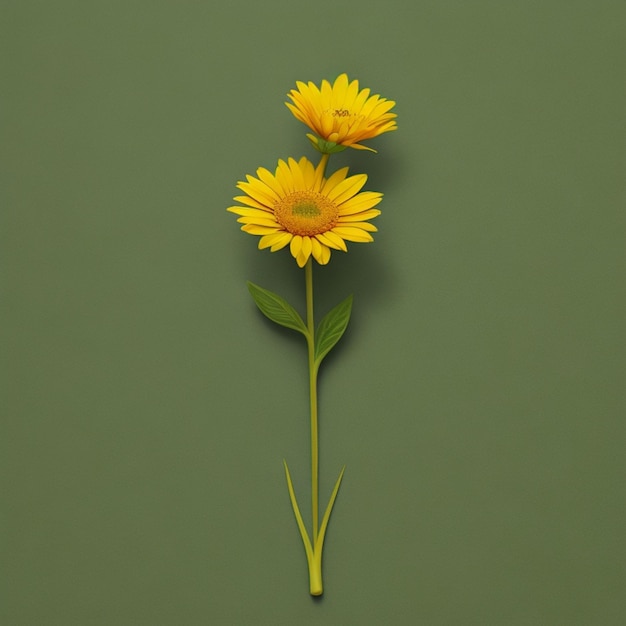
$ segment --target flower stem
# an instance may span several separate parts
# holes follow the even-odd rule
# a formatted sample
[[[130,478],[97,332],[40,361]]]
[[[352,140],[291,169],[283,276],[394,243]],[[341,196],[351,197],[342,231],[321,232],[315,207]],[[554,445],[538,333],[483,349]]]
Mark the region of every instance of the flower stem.
[[[313,290],[313,270],[312,257],[310,257],[305,266],[306,302],[306,314],[308,334],[307,340],[308,348],[309,381],[310,397],[311,457],[311,487],[312,509],[312,542],[314,546],[317,541],[319,524],[319,452],[318,429],[317,390],[317,378],[318,366],[315,362],[315,336]]]
[[[314,547],[317,543],[319,528],[319,452],[318,429],[317,384],[317,377],[319,365],[315,360],[315,333],[313,287],[313,257],[310,256],[305,266],[306,302],[306,320],[308,332],[307,342],[308,346],[308,355],[310,402],[311,456],[311,483],[312,513],[312,543]],[[329,159],[329,154],[322,154],[320,161],[323,176]]]
[[[327,153],[325,153],[321,155],[320,163],[322,167],[322,175],[325,175],[325,172],[326,168],[329,158],[330,155]]]
[[[318,426],[317,377],[321,359],[316,359],[316,353],[313,286],[313,257],[310,256],[305,266],[306,316],[306,338],[308,350],[309,383],[310,395],[311,464],[311,490],[312,536],[308,535],[298,504],[289,470],[285,460],[284,464],[290,499],[305,549],[309,571],[310,593],[313,597],[323,594],[322,573],[322,555],[325,536],[332,509],[340,487],[345,468],[341,470],[326,508],[320,526],[319,511],[319,449]],[[320,162],[322,173],[326,170],[329,154],[323,154]]]

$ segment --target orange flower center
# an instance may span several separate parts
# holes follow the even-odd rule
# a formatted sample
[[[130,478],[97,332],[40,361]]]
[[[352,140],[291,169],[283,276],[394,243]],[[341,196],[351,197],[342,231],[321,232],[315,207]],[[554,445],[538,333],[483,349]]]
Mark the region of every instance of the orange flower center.
[[[293,234],[303,236],[313,236],[324,233],[334,227],[338,218],[338,210],[335,204],[325,196],[318,192],[310,190],[295,191],[281,199],[274,207],[275,218],[287,231]]]

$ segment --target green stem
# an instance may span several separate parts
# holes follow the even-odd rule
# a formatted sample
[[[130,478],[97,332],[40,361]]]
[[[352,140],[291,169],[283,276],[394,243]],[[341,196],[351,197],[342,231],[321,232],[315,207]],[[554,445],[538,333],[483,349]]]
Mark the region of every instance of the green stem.
[[[315,362],[315,336],[313,290],[313,261],[311,256],[305,266],[306,300],[306,314],[308,334],[307,338],[308,350],[310,405],[311,451],[311,487],[312,509],[312,542],[314,546],[318,538],[319,521],[319,453],[318,426],[317,391],[317,378],[318,366]]]
[[[325,536],[332,509],[339,490],[345,468],[342,469],[336,482],[320,525],[319,514],[319,449],[318,424],[317,379],[319,363],[315,358],[315,333],[313,287],[313,257],[310,256],[305,266],[306,316],[309,377],[310,399],[311,463],[312,541],[308,535],[297,501],[292,481],[286,461],[284,463],[290,498],[292,506],[305,549],[309,571],[310,591],[311,595],[318,596],[323,593],[322,574],[322,555]],[[324,172],[329,158],[329,154],[323,154],[320,163]]]
[[[325,175],[325,172],[326,168],[329,158],[330,154],[325,153],[321,155],[320,164],[322,164],[322,174]]]
[[[308,334],[307,340],[308,346],[308,355],[310,402],[311,453],[312,517],[312,544],[316,545],[319,529],[319,452],[318,429],[317,384],[317,377],[319,365],[315,360],[315,334],[313,288],[313,257],[310,256],[305,266],[306,300],[306,315]],[[324,176],[330,154],[322,154],[320,161],[323,176]]]

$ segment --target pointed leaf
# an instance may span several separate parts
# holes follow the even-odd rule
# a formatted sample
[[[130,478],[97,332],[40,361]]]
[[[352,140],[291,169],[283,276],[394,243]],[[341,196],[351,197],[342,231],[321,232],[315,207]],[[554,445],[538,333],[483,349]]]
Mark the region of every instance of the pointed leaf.
[[[315,552],[319,552],[321,557],[325,535],[332,510],[335,501],[339,490],[346,466],[344,465],[336,482],[324,515],[316,544],[314,547]]]
[[[306,336],[308,335],[307,329],[302,319],[298,313],[288,302],[278,295],[248,281],[248,288],[258,307],[264,315],[277,324],[293,329],[302,333]]]
[[[353,297],[351,295],[335,307],[323,318],[318,327],[316,336],[315,355],[315,361],[319,364],[326,355],[337,343],[344,333],[350,319]]]
[[[310,564],[313,558],[313,549],[297,503],[292,481],[287,464],[286,460],[283,459],[289,494],[293,510],[305,549],[307,560]]]

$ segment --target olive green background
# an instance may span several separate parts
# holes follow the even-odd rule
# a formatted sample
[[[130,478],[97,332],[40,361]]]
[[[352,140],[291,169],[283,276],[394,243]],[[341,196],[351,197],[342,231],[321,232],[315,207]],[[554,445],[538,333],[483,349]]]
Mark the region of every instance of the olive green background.
[[[3,626],[390,625],[457,626],[615,626],[626,622],[624,369],[626,100],[625,5],[621,1],[491,0],[260,2],[26,0],[1,3],[2,461],[0,622]],[[315,272],[317,315],[354,292],[354,311],[348,333],[326,362],[320,383],[322,500],[326,499],[342,464],[348,465],[327,535],[324,563],[325,594],[318,602],[309,597],[305,557],[287,497],[281,459],[288,458],[307,521],[309,488],[306,359],[302,338],[261,318],[245,288],[248,279],[280,293],[302,310],[304,277],[287,252],[261,252],[225,210],[245,174],[289,156],[316,156],[283,101],[296,80],[331,78],[343,71],[397,103],[399,130],[372,141],[378,155],[348,151],[331,158],[330,169],[345,164],[369,175],[368,189],[385,192],[375,244],[354,244]]]

